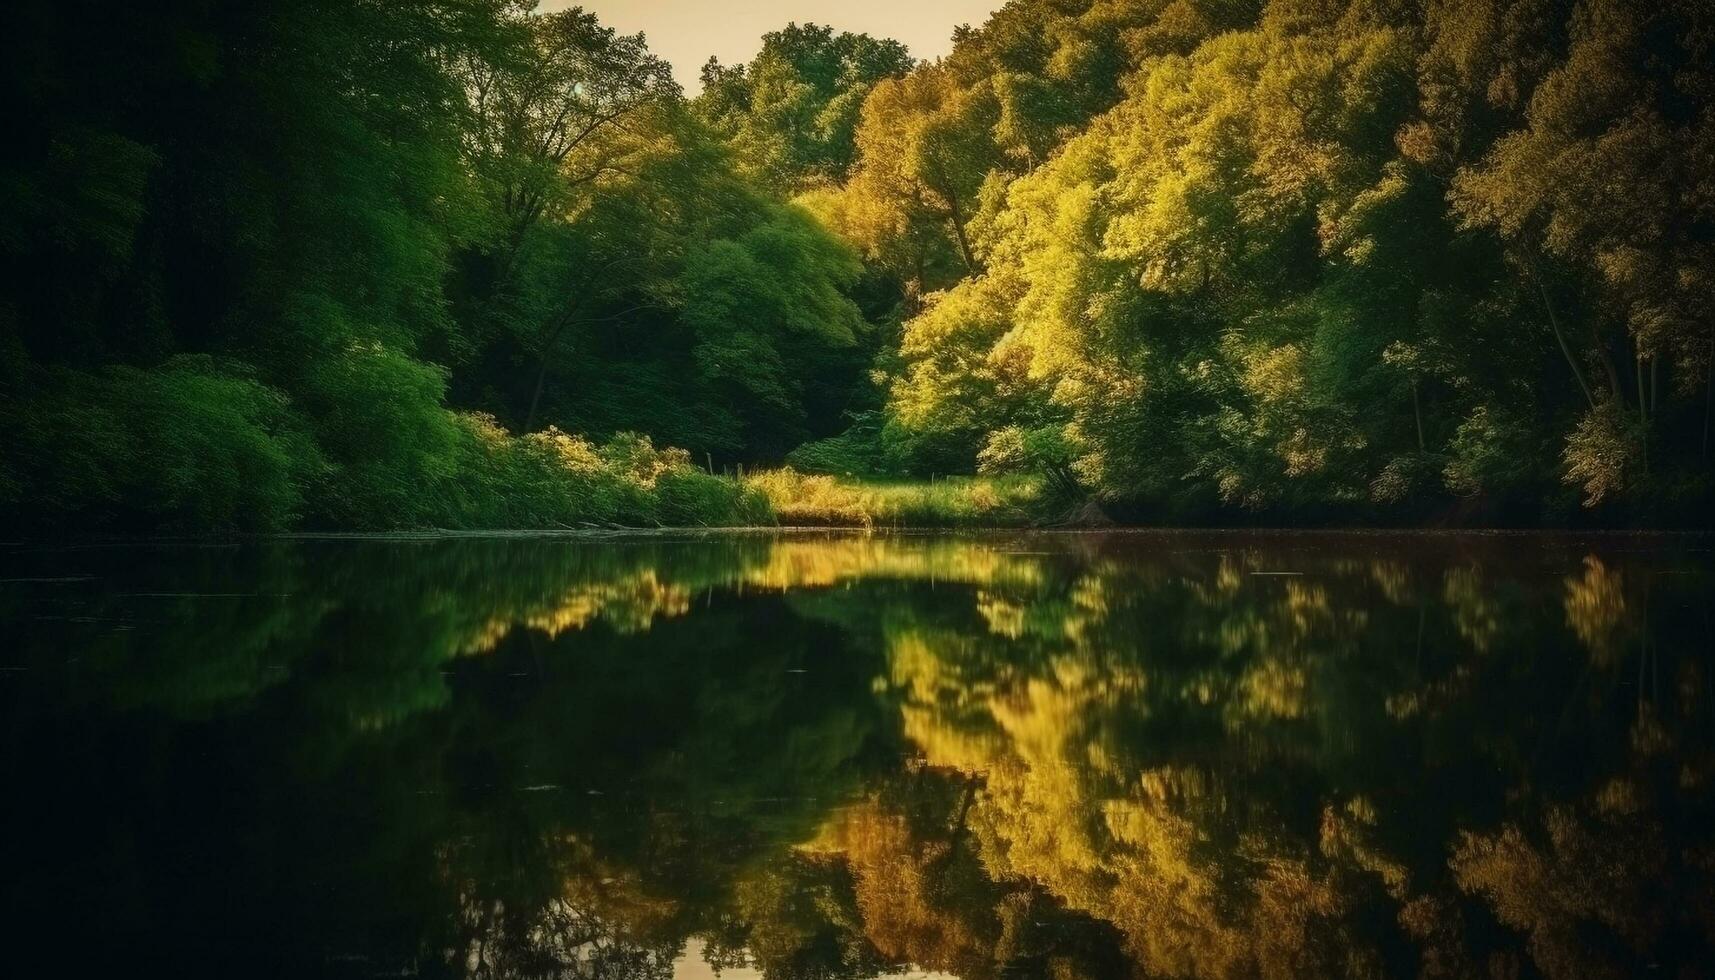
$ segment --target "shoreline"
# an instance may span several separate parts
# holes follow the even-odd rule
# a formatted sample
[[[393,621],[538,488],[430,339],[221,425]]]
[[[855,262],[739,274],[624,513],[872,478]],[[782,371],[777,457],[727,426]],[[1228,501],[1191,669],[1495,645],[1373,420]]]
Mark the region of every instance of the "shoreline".
[[[752,525],[712,527],[487,529],[483,530],[433,529],[389,531],[307,531],[255,534],[126,535],[65,539],[23,539],[0,541],[0,549],[136,547],[157,546],[228,547],[275,542],[431,542],[465,540],[553,540],[609,542],[715,538],[813,537],[982,537],[1025,536],[1059,538],[1238,537],[1316,539],[1540,539],[1549,540],[1655,538],[1689,541],[1708,538],[1715,545],[1715,530],[1643,528],[1481,528],[1268,527],[1119,525],[1098,527],[961,526],[957,527],[913,526],[884,527],[797,525]]]

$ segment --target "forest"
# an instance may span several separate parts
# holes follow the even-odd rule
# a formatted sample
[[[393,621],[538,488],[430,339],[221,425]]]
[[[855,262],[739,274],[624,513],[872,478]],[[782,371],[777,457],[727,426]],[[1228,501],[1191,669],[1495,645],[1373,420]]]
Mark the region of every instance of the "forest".
[[[579,8],[542,13],[531,0],[16,1],[0,10],[0,113],[11,136],[0,148],[0,531],[23,534],[778,524],[1030,524],[1096,518],[1136,523],[1708,527],[1715,499],[1710,460],[1715,353],[1715,7],[1691,0],[1012,0],[930,62],[891,40],[795,22],[767,35],[749,63],[704,65],[700,93],[684,92],[643,36],[622,35]]]

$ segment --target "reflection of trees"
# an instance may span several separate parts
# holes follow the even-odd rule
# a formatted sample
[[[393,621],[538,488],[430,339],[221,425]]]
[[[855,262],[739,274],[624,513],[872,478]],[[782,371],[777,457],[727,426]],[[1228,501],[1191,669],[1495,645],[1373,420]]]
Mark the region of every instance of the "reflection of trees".
[[[836,813],[813,846],[819,852],[838,856],[850,874],[862,933],[886,961],[915,964],[971,980],[1017,975],[1110,976],[1119,966],[1111,928],[1065,909],[1032,881],[994,875],[972,840],[970,820],[980,787],[975,780],[943,771],[912,769],[886,780],[866,798]]]
[[[1594,556],[1584,558],[1584,573],[1580,576],[1567,578],[1564,604],[1567,621],[1594,658],[1607,665],[1618,655],[1616,644],[1624,641],[1628,603],[1623,576]]]
[[[321,936],[305,963],[414,964],[465,976],[664,976],[689,937],[718,965],[755,964],[774,980],[871,976],[903,961],[973,979],[1002,976],[1468,974],[1625,975],[1650,962],[1687,963],[1715,943],[1706,572],[1643,556],[1550,551],[1527,559],[1506,542],[1320,547],[1306,538],[1241,548],[1235,539],[1119,537],[852,537],[304,543],[183,555],[138,551],[90,584],[5,592],[9,615],[59,615],[23,638],[21,657],[39,664],[74,646],[85,660],[11,714],[19,733],[79,731],[64,764],[100,770],[112,786],[12,762],[8,783],[62,794],[92,822],[184,823],[182,842],[217,841],[228,894],[270,883],[309,910],[244,939],[281,945]],[[272,825],[346,827],[311,839],[240,840],[218,822],[232,802],[190,807],[212,777]],[[143,889],[159,867],[118,875],[113,908],[151,908],[144,933],[222,914],[185,896],[164,907]],[[100,830],[82,865],[127,867]],[[325,903],[327,869],[367,884]],[[280,882],[279,853],[303,868]],[[393,895],[396,881],[411,882],[408,910]]]
[[[628,941],[597,915],[558,898],[533,911],[526,933],[512,935],[506,928],[510,920],[504,908],[465,908],[461,920],[466,932],[466,946],[452,952],[452,962],[474,980],[506,978],[590,978],[594,980],[670,980],[680,944],[668,941],[649,946]]]
[[[26,881],[113,880],[119,907],[105,927],[147,949],[221,932],[276,952],[280,969],[365,974],[433,965],[470,976],[658,976],[747,866],[812,835],[830,799],[855,790],[863,747],[886,734],[868,684],[877,664],[826,624],[792,617],[777,596],[734,605],[730,589],[705,596],[697,619],[658,619],[642,644],[622,631],[639,625],[630,613],[594,616],[578,629],[531,621],[572,591],[635,605],[625,583],[651,580],[698,593],[745,574],[768,543],[733,539],[706,549],[655,543],[599,550],[574,542],[446,542],[405,546],[340,545],[338,558],[312,564],[300,548],[282,548],[283,572],[297,573],[272,608],[236,607],[260,632],[247,643],[204,648],[214,662],[239,650],[273,670],[227,672],[253,681],[209,690],[193,660],[150,659],[157,643],[210,622],[190,616],[168,630],[138,631],[54,706],[39,698],[14,719],[20,731],[54,732],[75,721],[82,733],[39,770],[7,765],[15,785],[34,786],[91,822],[140,827],[214,855],[222,887],[161,902],[147,896],[152,882],[180,879],[167,843],[146,867],[119,851],[130,831],[81,837],[52,874],[39,857],[12,863]],[[126,591],[197,592],[253,574],[228,556],[207,568],[118,566],[89,601],[128,612]],[[234,909],[219,897],[256,892],[258,910],[282,901],[304,918],[271,923],[265,937],[222,928]],[[261,839],[226,823],[260,816],[283,835]],[[288,636],[276,627],[278,605],[305,612],[303,626]],[[460,657],[498,619],[518,622],[484,643],[484,655]],[[51,833],[14,813],[11,842]],[[48,663],[65,634],[43,634],[33,655]],[[214,721],[191,729],[180,719],[191,710]],[[210,783],[220,786],[221,803],[201,807]],[[33,895],[32,908],[79,906]],[[216,971],[222,945],[205,939]]]
[[[682,617],[717,591],[785,592],[874,579],[963,583],[1028,579],[1039,570],[996,548],[943,539],[714,537],[698,539],[482,539],[308,542],[236,548],[135,548],[114,554],[52,553],[34,557],[40,576],[98,571],[87,583],[43,584],[22,595],[14,588],[1,597],[12,617],[60,624],[25,636],[39,647],[26,660],[74,646],[101,682],[89,688],[120,704],[145,704],[187,714],[243,709],[253,697],[300,671],[316,672],[326,708],[365,728],[383,726],[444,702],[443,666],[452,657],[490,651],[515,630],[550,639],[600,622],[622,632],[643,632],[659,619]]]
[[[1244,552],[1204,561],[1088,562],[1071,581],[1035,594],[973,595],[977,621],[959,630],[940,612],[916,622],[896,615],[888,639],[891,684],[901,699],[906,732],[928,761],[985,782],[974,814],[984,867],[998,880],[1034,881],[1071,908],[1118,926],[1136,965],[1160,975],[1340,975],[1409,964],[1440,969],[1520,955],[1551,976],[1634,969],[1668,952],[1709,947],[1715,932],[1682,912],[1709,905],[1709,833],[1688,822],[1666,830],[1642,808],[1588,827],[1559,798],[1599,799],[1610,812],[1627,795],[1592,778],[1651,756],[1674,757],[1681,778],[1693,771],[1675,733],[1708,725],[1708,700],[1694,622],[1657,622],[1653,637],[1642,632],[1650,596],[1626,589],[1627,574],[1593,557],[1561,587],[1554,577],[1457,554],[1443,564],[1389,558],[1366,564]],[[1612,697],[1631,678],[1618,663],[1630,649],[1641,690],[1667,648],[1682,652],[1672,686],[1686,696],[1668,725],[1661,707]],[[1469,947],[1464,924],[1491,916],[1526,935],[1523,953]],[[1546,808],[1534,834],[1507,823],[1483,835],[1459,828],[1474,815]],[[1667,783],[1656,796],[1702,801],[1701,783]],[[1053,625],[1025,628],[1037,602],[1060,613]],[[1475,747],[1477,758],[1447,759],[1441,752]],[[1252,575],[1293,565],[1306,575]],[[1665,839],[1695,842],[1670,855]]]

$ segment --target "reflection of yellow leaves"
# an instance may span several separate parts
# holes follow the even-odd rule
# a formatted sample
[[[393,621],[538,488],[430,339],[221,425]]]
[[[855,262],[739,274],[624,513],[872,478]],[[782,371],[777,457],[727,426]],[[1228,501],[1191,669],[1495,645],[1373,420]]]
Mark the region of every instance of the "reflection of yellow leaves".
[[[1376,874],[1391,896],[1402,900],[1407,892],[1408,872],[1404,865],[1388,856],[1374,843],[1373,836],[1378,816],[1369,800],[1360,796],[1349,801],[1343,809],[1329,805],[1324,808],[1321,830],[1320,849],[1325,856]]]
[[[1477,652],[1487,652],[1500,629],[1500,609],[1490,594],[1479,569],[1472,567],[1450,569],[1444,576],[1443,594],[1445,601],[1451,608],[1456,627]]]
[[[1025,609],[1023,605],[991,593],[983,592],[978,595],[978,610],[987,623],[989,632],[1012,639],[1017,639],[1025,633]]]
[[[1672,738],[1664,726],[1658,713],[1648,702],[1641,703],[1630,730],[1631,747],[1640,756],[1658,755],[1667,751],[1672,746]]]
[[[919,840],[905,818],[887,811],[873,798],[843,811],[822,831],[817,848],[843,854],[850,868],[866,936],[886,958],[961,972],[982,968],[989,961],[991,942],[968,917],[983,911],[944,893],[950,840]]]
[[[1323,974],[1327,965],[1318,954],[1313,930],[1318,920],[1326,920],[1340,914],[1343,909],[1340,893],[1329,880],[1312,876],[1304,861],[1278,857],[1267,861],[1266,870],[1256,885],[1255,921],[1252,927],[1256,945],[1255,955],[1263,975],[1277,977],[1297,977]],[[1363,968],[1361,947],[1345,951],[1346,964],[1353,974],[1362,975],[1372,972]]]
[[[1548,977],[1623,977],[1595,926],[1604,927],[1639,953],[1650,946],[1667,920],[1658,883],[1668,858],[1659,823],[1616,813],[1602,820],[1590,821],[1578,807],[1557,806],[1547,812],[1540,837],[1510,823],[1494,834],[1465,834],[1449,863],[1461,890],[1486,898],[1501,922],[1526,932],[1534,964]],[[1610,807],[1626,792],[1609,787],[1604,794]]]
[[[1596,808],[1599,813],[1610,817],[1630,815],[1643,808],[1638,787],[1630,778],[1615,778],[1607,782],[1596,795]]]
[[[1384,709],[1389,718],[1401,721],[1409,720],[1417,715],[1424,706],[1424,698],[1416,691],[1407,691],[1388,695],[1384,701]]]
[[[1218,570],[1215,577],[1215,594],[1229,596],[1237,593],[1245,578],[1243,570],[1238,566],[1227,556],[1222,556]]]
[[[728,586],[781,592],[832,587],[841,583],[885,579],[976,585],[994,589],[1028,590],[1042,583],[1045,570],[1033,560],[967,541],[914,541],[856,536],[848,537],[779,540],[771,543],[760,563],[735,563],[699,587]],[[458,646],[462,653],[481,653],[493,650],[513,629],[521,625],[554,636],[584,628],[600,617],[622,632],[646,631],[656,619],[688,614],[695,589],[653,566],[628,569],[612,576],[581,582],[520,609],[506,609],[474,627]],[[1009,636],[1022,635],[1027,623],[1026,607],[990,592],[998,633]]]
[[[1584,574],[1580,577],[1567,577],[1564,603],[1567,621],[1600,665],[1611,664],[1618,654],[1619,643],[1616,634],[1626,617],[1627,606],[1622,575],[1592,555],[1584,558]]]
[[[561,607],[526,618],[525,625],[546,633],[551,639],[568,630],[580,629],[598,615],[604,616],[623,632],[639,632],[647,629],[656,616],[681,616],[690,610],[690,595],[685,589],[659,580],[653,570],[647,570],[633,580],[605,586],[598,586],[567,596]]]
[[[1389,561],[1301,561],[1303,576],[1249,574],[1298,568],[1267,551],[1141,560],[1099,540],[1050,560],[1010,554],[982,541],[838,536],[755,541],[739,563],[642,561],[503,612],[474,629],[469,649],[487,649],[520,625],[555,636],[601,620],[634,630],[685,612],[706,587],[781,592],[890,580],[949,585],[925,613],[922,590],[876,589],[859,596],[886,648],[874,693],[899,710],[904,734],[928,764],[920,782],[954,779],[980,784],[956,842],[884,793],[833,815],[805,850],[827,866],[849,861],[866,935],[891,958],[993,968],[1007,935],[994,905],[961,907],[941,890],[946,856],[981,868],[982,888],[1023,889],[1115,927],[1140,973],[1213,976],[1381,974],[1350,915],[1384,890],[1398,906],[1400,929],[1421,943],[1425,972],[1467,973],[1459,905],[1442,901],[1440,875],[1433,896],[1412,895],[1412,874],[1384,845],[1399,838],[1365,796],[1320,801],[1321,825],[1304,826],[1296,797],[1283,812],[1277,778],[1258,778],[1270,765],[1353,751],[1352,743],[1378,731],[1412,732],[1451,711],[1508,661],[1458,650],[1425,676],[1359,646],[1371,608],[1391,638],[1433,621],[1437,645],[1501,648],[1501,629],[1532,643],[1542,615],[1560,616],[1552,601],[1486,578],[1477,563],[1439,575]],[[1662,862],[1648,833],[1623,827],[1617,845],[1604,839],[1612,827],[1649,816],[1637,784],[1617,778],[1577,812],[1557,812],[1542,824],[1465,838],[1451,862],[1460,887],[1493,905],[1498,919],[1525,932],[1549,975],[1581,975],[1576,942],[1591,921],[1629,937],[1636,926],[1598,908],[1600,887],[1632,888]],[[1587,644],[1610,644],[1627,622],[1621,576],[1592,558],[1564,587],[1567,623]],[[1630,733],[1638,755],[1669,747],[1672,696],[1660,716],[1643,709]],[[791,951],[807,941],[792,922],[755,935],[752,942]],[[1671,689],[1689,705],[1707,688],[1693,672]],[[1423,613],[1381,605],[1376,593],[1421,604]],[[1642,871],[1622,866],[1628,846],[1642,854]],[[1376,716],[1378,706],[1413,725],[1391,727]],[[775,901],[751,882],[746,901]],[[1683,780],[1707,775],[1687,764]],[[1180,733],[1200,739],[1189,753]]]
[[[1456,977],[1477,975],[1466,947],[1464,922],[1457,905],[1445,898],[1435,895],[1417,896],[1403,903],[1397,917],[1402,930],[1420,943],[1422,962],[1421,977]]]
[[[681,616],[689,612],[691,596],[685,588],[659,580],[654,569],[645,569],[630,578],[617,581],[588,583],[574,586],[551,603],[514,617],[497,618],[486,623],[465,644],[464,653],[490,652],[517,624],[546,633],[550,640],[568,631],[582,629],[598,617],[604,617],[620,632],[640,632],[648,629],[657,617]]]
[[[1404,604],[1409,600],[1412,587],[1411,573],[1407,566],[1400,562],[1388,560],[1376,560],[1369,565],[1370,575],[1388,601],[1396,604]]]
[[[864,537],[780,540],[769,550],[767,562],[744,573],[743,580],[747,586],[782,591],[830,586],[845,581],[884,579],[941,581],[975,585],[1028,587],[1042,581],[1042,568],[1033,561],[985,546],[962,541],[947,541],[928,544]]]
[[[1332,606],[1326,588],[1320,584],[1307,584],[1300,580],[1293,579],[1286,582],[1287,608],[1300,635],[1308,634],[1316,625],[1333,620]]]
[[[1307,680],[1302,666],[1284,664],[1276,660],[1265,660],[1248,668],[1240,682],[1240,710],[1244,717],[1294,719],[1305,716],[1307,699]]]

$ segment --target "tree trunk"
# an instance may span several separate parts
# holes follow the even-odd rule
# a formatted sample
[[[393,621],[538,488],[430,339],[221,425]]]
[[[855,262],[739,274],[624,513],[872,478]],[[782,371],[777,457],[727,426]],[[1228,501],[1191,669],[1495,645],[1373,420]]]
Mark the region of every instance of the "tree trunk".
[[[955,844],[965,831],[969,811],[973,805],[977,789],[977,782],[976,778],[971,778],[966,784],[960,807],[950,830],[949,841]]]
[[[1534,281],[1555,337],[1574,376],[1592,411],[1597,407],[1592,390],[1582,368],[1566,339],[1541,276],[1537,270],[1534,258],[1527,259],[1531,277]]]
[[[1702,443],[1702,457],[1706,463],[1709,457],[1710,434],[1712,409],[1715,405],[1715,331],[1712,331],[1710,359],[1706,371],[1706,389],[1705,412]]]
[[[922,298],[926,288],[926,278],[924,246],[919,239],[913,251],[914,257],[915,279],[907,286],[906,295],[907,318],[914,317],[923,310]]]
[[[1637,386],[1638,411],[1641,424],[1641,458],[1643,473],[1647,476],[1650,472],[1650,459],[1651,441],[1649,437],[1649,426],[1650,420],[1642,359],[1634,343],[1634,364]]]
[[[1659,356],[1652,356],[1650,360],[1649,389],[1650,411],[1653,415],[1658,413],[1659,400]]]
[[[965,231],[965,222],[956,195],[949,193],[944,195],[949,210],[950,218],[967,272],[975,274],[979,269]]]
[[[1649,412],[1643,363],[1644,359],[1634,338],[1633,347],[1634,370],[1638,405],[1638,412],[1640,420],[1646,427],[1649,422]]]
[[[1592,329],[1592,338],[1599,354],[1604,371],[1607,376],[1616,405],[1623,408],[1625,403],[1623,385],[1612,352],[1609,347],[1596,332]]]
[[[1418,447],[1420,452],[1426,452],[1426,446],[1419,393],[1419,385],[1417,379],[1413,378],[1411,382],[1411,388]]]
[[[548,353],[545,348],[539,360],[539,366],[532,396],[524,425],[520,434],[527,434],[533,431],[538,410],[539,402],[544,389],[546,375],[548,364]]]
[[[572,321],[571,312],[567,311],[560,319],[546,339],[541,348],[538,370],[533,392],[526,418],[521,434],[527,434],[534,430],[540,399],[543,394],[549,359],[557,344],[559,338]]]
[[[965,782],[964,792],[959,809],[949,830],[945,850],[933,857],[927,869],[937,882],[941,880],[954,859],[959,841],[965,831],[969,812],[973,804],[977,789],[977,781],[974,777]]]

